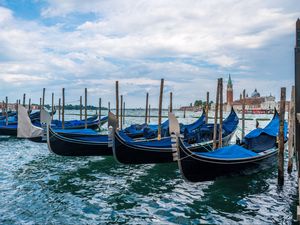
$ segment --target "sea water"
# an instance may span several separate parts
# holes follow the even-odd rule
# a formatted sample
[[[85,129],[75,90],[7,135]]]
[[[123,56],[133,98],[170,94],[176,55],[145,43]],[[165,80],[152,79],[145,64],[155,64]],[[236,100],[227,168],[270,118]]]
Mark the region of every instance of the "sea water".
[[[46,144],[33,142],[12,137],[0,137],[0,224],[95,224],[112,223],[145,224],[197,224],[201,223],[224,224],[288,224],[295,223],[297,200],[297,178],[295,167],[291,175],[285,174],[285,183],[282,189],[277,186],[277,166],[266,169],[258,173],[238,176],[223,177],[213,181],[193,184],[184,181],[181,176],[176,163],[145,165],[123,165],[116,163],[113,157],[64,157],[55,155],[49,152]],[[255,128],[255,118],[271,119],[272,115],[246,115],[251,120],[246,120],[246,132]],[[175,112],[181,123],[190,123],[196,120],[195,116],[199,116],[202,112],[187,112],[187,118],[182,118],[183,112]],[[133,123],[142,123],[145,118],[126,117],[124,127]],[[144,111],[128,110],[125,114],[136,115],[144,115]],[[260,121],[260,126],[262,127],[269,121]],[[79,116],[67,116],[67,119],[75,119]],[[237,129],[236,136],[240,136],[241,131]],[[74,111],[68,111],[65,113],[79,113]],[[153,118],[151,122],[155,123],[157,119]]]

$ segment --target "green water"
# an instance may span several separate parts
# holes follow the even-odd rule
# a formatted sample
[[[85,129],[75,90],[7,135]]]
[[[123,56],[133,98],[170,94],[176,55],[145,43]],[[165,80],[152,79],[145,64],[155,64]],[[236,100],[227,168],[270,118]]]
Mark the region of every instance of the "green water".
[[[145,224],[198,224],[202,223],[223,224],[288,224],[295,223],[295,218],[297,199],[296,170],[290,175],[286,175],[283,189],[277,188],[277,170],[276,166],[267,169],[259,173],[241,176],[227,177],[220,178],[215,181],[193,184],[185,182],[181,177],[176,163],[171,164],[130,166],[117,164],[112,157],[60,157],[49,152],[46,144],[41,144],[9,137],[0,137],[0,224],[91,224],[114,223]],[[246,126],[252,130],[254,122],[249,121]],[[184,122],[191,122],[193,118],[186,118]],[[131,124],[130,118],[125,122]]]

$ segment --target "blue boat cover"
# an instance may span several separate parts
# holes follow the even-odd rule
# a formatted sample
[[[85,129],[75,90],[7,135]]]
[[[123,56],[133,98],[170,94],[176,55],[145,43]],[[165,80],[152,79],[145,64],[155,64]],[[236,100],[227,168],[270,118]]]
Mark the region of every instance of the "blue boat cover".
[[[233,145],[229,146],[223,147],[211,152],[195,152],[195,154],[196,154],[207,157],[219,159],[232,159],[249,158],[253,157],[258,155],[258,154],[254,152],[244,148],[238,145]]]
[[[96,135],[99,133],[91,129],[55,129],[53,130],[57,133],[68,134],[77,134],[81,135],[79,134],[85,135],[83,134],[90,135]]]
[[[252,131],[245,136],[245,139],[251,139],[260,136],[262,133],[266,134],[270,136],[276,137],[278,135],[279,129],[279,125],[280,121],[279,119],[279,115],[276,111],[274,116],[268,125],[264,128],[258,128]],[[284,135],[286,138],[287,134],[287,124],[285,121],[284,126]]]
[[[153,147],[166,148],[170,148],[171,146],[171,137],[164,138],[160,140],[151,140],[137,141],[131,138],[123,131],[119,131],[118,134],[119,132],[120,137],[126,141],[126,142],[132,144],[130,145],[140,146]]]
[[[191,132],[196,129],[203,125],[204,124],[205,124],[206,119],[206,115],[204,110],[202,114],[197,120],[191,124],[184,125],[184,124],[181,125],[180,130],[181,133],[187,132]]]

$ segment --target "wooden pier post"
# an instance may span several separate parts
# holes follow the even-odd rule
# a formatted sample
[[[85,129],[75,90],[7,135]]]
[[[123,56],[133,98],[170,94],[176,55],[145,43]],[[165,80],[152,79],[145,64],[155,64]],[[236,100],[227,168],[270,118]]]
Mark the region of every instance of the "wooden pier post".
[[[214,123],[213,141],[213,149],[216,149],[217,147],[217,131],[218,119],[219,103],[220,87],[220,79],[218,79],[217,89],[216,96],[215,110]]]
[[[123,103],[123,125],[125,125],[125,100]]]
[[[24,92],[23,97],[23,104],[24,108],[26,104],[25,102],[26,98],[26,94]]]
[[[40,103],[39,108],[41,111],[42,107],[42,98],[40,98]],[[20,103],[19,102],[19,104],[20,104]]]
[[[300,178],[300,131],[300,88],[299,90],[300,84],[300,19],[298,18],[296,22],[296,36],[295,55],[295,150],[298,157],[297,158],[298,178],[299,178]],[[297,220],[300,221],[300,208],[298,204],[297,209]],[[300,184],[300,179],[298,179],[298,184]],[[300,193],[300,186],[298,187]]]
[[[60,122],[61,118],[61,98],[59,98],[58,109],[58,119]]]
[[[162,108],[163,92],[164,83],[164,79],[161,79],[160,89],[159,102],[158,120],[158,140],[161,140],[161,124]]]
[[[244,88],[243,93],[242,108],[242,133],[241,138],[243,141],[245,134],[245,110],[246,96],[246,92]]]
[[[28,115],[30,115],[31,109],[31,98],[29,98],[28,111]]]
[[[173,95],[171,91],[170,94],[170,99],[169,112],[173,113],[172,112],[172,107],[173,109],[172,103],[172,99]]]
[[[8,124],[8,98],[6,95],[5,102],[5,108],[6,122],[6,127]]]
[[[52,110],[51,120],[53,120],[54,112],[54,93],[52,93],[52,105],[51,109],[52,107],[51,112]]]
[[[186,118],[186,107],[184,107],[184,111],[183,118]]]
[[[82,105],[83,107],[82,102],[82,96],[80,96],[80,108],[79,106],[80,112],[80,120],[82,120]]]
[[[289,121],[288,126],[289,124],[288,132],[289,130],[288,147],[288,166],[287,170],[289,174],[292,172],[293,165],[294,149],[294,138],[295,120],[295,86],[292,86],[291,96],[289,112]]]
[[[120,95],[120,128],[122,131],[123,123],[123,95]]]
[[[110,102],[108,102],[108,112],[110,112],[111,111],[110,106]]]
[[[43,92],[42,101],[42,105],[44,108],[45,102],[45,88],[43,88]]]
[[[205,111],[206,115],[206,123],[208,123],[208,119],[209,105],[209,92],[207,92],[206,97],[206,107]]]
[[[285,110],[286,92],[286,88],[282,87],[281,89],[280,106],[280,123],[279,132],[278,137],[279,135],[278,141],[279,139],[278,148],[279,148],[278,155],[278,185],[282,186],[284,183],[284,124]]]
[[[87,129],[87,88],[85,88],[85,129]]]
[[[116,128],[119,128],[119,83],[117,80],[115,84],[116,92]]]
[[[99,98],[99,128],[101,128],[101,112],[102,102],[101,98]]]
[[[220,89],[219,93],[220,97],[220,108],[219,113],[220,111],[219,120],[219,138],[218,147],[221,148],[222,146],[222,133],[223,117],[223,80],[224,79],[220,78]]]
[[[150,122],[151,114],[150,116],[151,109],[151,105],[149,103],[149,108],[148,112],[149,110],[148,115],[148,125]]]
[[[65,119],[64,121],[64,115],[65,101],[65,88],[62,88],[62,129],[64,129],[64,123]]]
[[[145,123],[147,123],[148,115],[148,102],[149,94],[147,91],[146,96],[146,101],[145,114]]]
[[[18,111],[18,100],[16,100],[16,104],[15,107],[17,113]],[[2,113],[3,113],[4,107],[4,103],[3,101],[2,109]]]

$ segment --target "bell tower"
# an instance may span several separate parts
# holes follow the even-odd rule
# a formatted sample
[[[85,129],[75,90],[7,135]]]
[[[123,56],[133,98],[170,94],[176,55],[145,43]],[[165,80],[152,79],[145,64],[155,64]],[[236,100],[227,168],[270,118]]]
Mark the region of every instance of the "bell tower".
[[[231,77],[229,73],[229,77],[227,85],[227,104],[228,106],[232,106],[233,104],[233,87]]]

